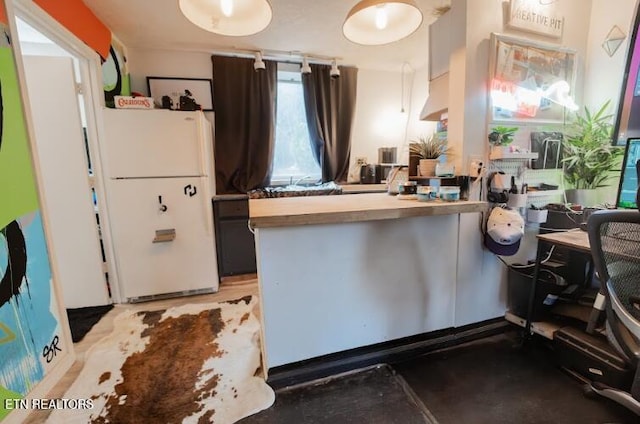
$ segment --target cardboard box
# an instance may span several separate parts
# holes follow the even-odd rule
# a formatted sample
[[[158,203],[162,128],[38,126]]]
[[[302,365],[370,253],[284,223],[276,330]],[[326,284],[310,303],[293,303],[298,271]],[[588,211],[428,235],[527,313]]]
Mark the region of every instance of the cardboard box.
[[[115,107],[121,109],[154,109],[154,103],[153,98],[149,97],[145,97],[121,96],[114,96]]]

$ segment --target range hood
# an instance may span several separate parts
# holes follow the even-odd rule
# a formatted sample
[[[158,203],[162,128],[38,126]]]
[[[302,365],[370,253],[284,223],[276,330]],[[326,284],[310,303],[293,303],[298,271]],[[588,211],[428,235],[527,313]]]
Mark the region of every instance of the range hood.
[[[429,94],[426,102],[420,114],[420,119],[427,121],[440,121],[442,114],[447,112],[449,99],[448,97],[449,91],[449,76],[448,72],[435,78],[429,82]]]

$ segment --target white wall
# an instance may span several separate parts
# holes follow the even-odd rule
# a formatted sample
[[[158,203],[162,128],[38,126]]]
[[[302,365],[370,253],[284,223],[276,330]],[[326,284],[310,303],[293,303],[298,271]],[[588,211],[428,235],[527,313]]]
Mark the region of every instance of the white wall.
[[[454,49],[450,65],[451,72],[450,87],[453,96],[449,112],[449,136],[452,143],[462,150],[463,155],[458,157],[458,162],[466,164],[469,155],[484,155],[488,153],[488,144],[486,140],[488,119],[488,98],[487,88],[489,73],[490,34],[494,32],[553,45],[563,46],[576,50],[578,62],[576,84],[576,96],[578,103],[582,104],[584,78],[585,60],[587,56],[587,42],[591,20],[591,2],[582,0],[566,0],[556,2],[557,13],[565,19],[563,35],[561,39],[557,39],[511,29],[506,24],[506,15],[509,11],[509,3],[501,0],[452,0],[453,31],[452,44]]]
[[[608,100],[612,100],[608,111],[615,116],[619,106],[630,39],[632,32],[633,19],[635,16],[636,0],[617,0],[615,9],[611,7],[611,2],[606,0],[592,0],[592,11],[588,41],[587,64],[585,75],[585,88],[584,105],[595,111]],[[611,58],[602,47],[605,38],[615,24],[628,36]],[[609,180],[609,187],[598,189],[598,202],[604,203],[615,204],[619,177]]]
[[[153,50],[146,50],[134,48],[128,48],[128,62],[131,79],[131,85],[132,91],[136,91],[148,94],[147,89],[146,76],[158,76],[192,78],[212,78],[212,69],[211,54],[198,52]]]
[[[456,166],[466,166],[470,155],[488,156],[487,128],[488,124],[488,93],[490,38],[492,32],[507,34],[513,36],[571,48],[577,52],[578,66],[576,81],[576,96],[578,104],[582,104],[584,95],[585,63],[589,50],[589,26],[592,20],[591,2],[582,0],[565,0],[556,2],[558,14],[565,18],[564,34],[560,40],[511,29],[506,25],[509,2],[501,0],[452,0],[452,21],[450,73],[449,140],[458,153],[455,158]],[[464,215],[461,219],[460,245],[456,301],[456,325],[462,325],[499,315],[505,306],[505,280],[504,269],[493,255],[482,247],[479,225],[480,216]],[[612,73],[622,74],[622,69],[612,67],[601,71],[600,75]]]
[[[592,0],[592,10],[586,60],[588,65],[585,74],[585,87],[584,104],[592,110],[598,108],[608,100],[612,101],[610,112],[616,114],[619,98],[621,93],[627,52],[632,31],[631,27],[637,0],[617,0],[614,8],[610,0]],[[605,38],[615,24],[628,36],[611,58],[602,47]]]
[[[358,73],[358,82],[356,112],[353,123],[350,176],[350,180],[355,180],[360,173],[354,166],[356,158],[363,157],[367,158],[368,163],[378,163],[378,147],[397,147],[397,162],[408,164],[408,141],[422,134],[428,134],[433,130],[434,124],[419,120],[419,115],[421,108],[425,101],[427,92],[427,67],[415,71],[405,66],[404,77],[400,69],[396,72],[360,69]],[[404,78],[404,99],[402,92]],[[400,112],[404,105],[404,113]]]

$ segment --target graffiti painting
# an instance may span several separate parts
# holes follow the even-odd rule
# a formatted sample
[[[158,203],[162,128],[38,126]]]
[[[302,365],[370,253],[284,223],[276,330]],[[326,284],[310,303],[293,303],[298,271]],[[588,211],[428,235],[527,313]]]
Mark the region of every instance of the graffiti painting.
[[[37,385],[56,364],[65,348],[61,340],[58,303],[52,288],[52,279],[29,145],[15,63],[7,24],[0,22],[0,400],[23,398]],[[0,421],[9,413],[0,401]],[[0,0],[0,11],[5,7]]]
[[[114,100],[114,96],[127,96],[131,94],[130,83],[130,78],[126,56],[126,50],[123,44],[114,36],[112,36],[112,42],[110,48],[109,55],[102,65],[103,85],[106,107],[115,107]]]

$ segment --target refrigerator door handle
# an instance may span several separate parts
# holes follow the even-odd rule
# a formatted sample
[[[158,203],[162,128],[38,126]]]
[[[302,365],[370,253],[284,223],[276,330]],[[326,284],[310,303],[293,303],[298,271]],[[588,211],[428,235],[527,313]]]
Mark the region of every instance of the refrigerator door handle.
[[[207,166],[207,159],[205,156],[207,151],[204,146],[204,143],[207,139],[204,134],[204,132],[206,127],[202,121],[205,119],[201,111],[199,118],[197,121],[197,129],[199,133],[200,137],[200,141],[198,144],[199,155],[200,161],[200,175],[208,175]]]
[[[165,204],[164,205],[162,201],[162,197],[160,194],[158,197],[159,204],[159,208],[160,212],[165,212],[169,209],[168,208]]]
[[[204,198],[202,202],[205,225],[207,235],[212,235],[213,233],[212,227],[213,215],[213,209],[210,195],[205,196],[204,193],[210,193],[210,189],[208,177],[202,177],[201,180],[204,190],[203,196]]]

